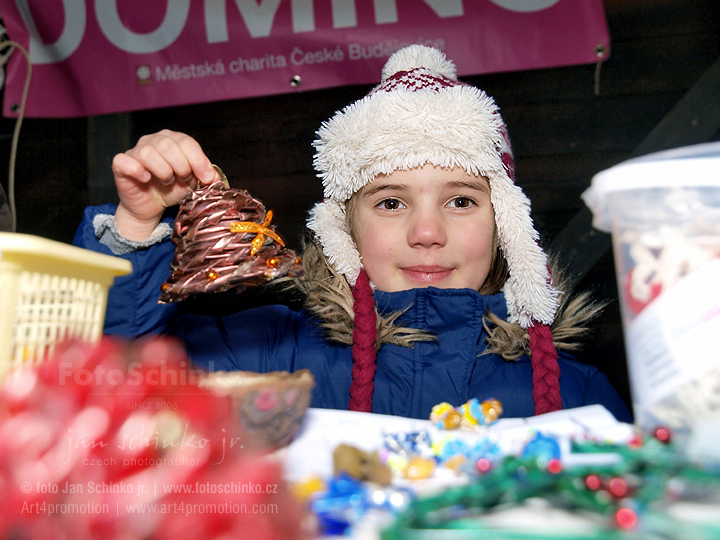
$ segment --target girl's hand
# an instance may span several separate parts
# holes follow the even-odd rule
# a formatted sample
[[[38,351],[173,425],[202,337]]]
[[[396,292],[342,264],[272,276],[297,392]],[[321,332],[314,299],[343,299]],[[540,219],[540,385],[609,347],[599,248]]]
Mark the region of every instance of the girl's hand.
[[[200,184],[207,184],[220,179],[219,175],[198,143],[191,137],[185,134],[168,130],[163,130],[157,133],[141,137],[135,147],[114,157],[112,167],[114,178],[120,201],[115,218],[119,232],[128,239],[139,241],[147,239],[158,224],[165,209],[179,203],[185,195]]]

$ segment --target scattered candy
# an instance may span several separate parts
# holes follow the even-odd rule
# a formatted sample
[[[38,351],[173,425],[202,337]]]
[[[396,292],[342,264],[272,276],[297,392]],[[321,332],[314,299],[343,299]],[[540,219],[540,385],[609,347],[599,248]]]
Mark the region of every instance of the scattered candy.
[[[459,472],[464,467],[467,462],[467,458],[463,455],[454,455],[448,459],[443,463],[444,467],[455,472]]]
[[[412,456],[408,461],[404,474],[405,478],[412,480],[420,480],[429,478],[434,474],[436,467],[436,462],[432,459],[419,456]]]
[[[445,462],[459,455],[464,456],[469,454],[468,444],[464,440],[455,438],[445,438],[433,443],[432,447],[437,457],[441,462]]]
[[[327,490],[319,494],[312,502],[311,507],[318,519],[321,531],[328,535],[342,535],[352,523],[358,520],[366,511],[365,499],[368,489],[363,483],[341,472],[341,474],[329,480]]]
[[[374,482],[383,485],[387,485],[391,483],[392,475],[390,468],[385,464],[381,462],[379,457],[378,452],[366,452],[356,447],[346,444],[341,444],[335,449],[333,453],[334,475],[346,474],[355,479]]]
[[[403,471],[407,468],[408,460],[407,456],[396,455],[398,454],[391,454],[387,459],[386,464],[394,471]]]
[[[448,417],[451,412],[456,412],[456,409],[450,404],[445,401],[434,406],[431,411],[430,420],[438,429],[456,429],[460,427],[460,418],[459,414],[454,417],[458,420],[456,424],[454,423],[448,422]]]
[[[521,455],[526,458],[531,457],[535,457],[541,463],[547,464],[552,460],[558,460],[561,456],[561,451],[558,442],[555,438],[546,436],[541,433],[536,433],[532,439],[527,443]]]
[[[402,484],[412,488],[398,494],[392,486],[372,487],[359,498],[363,501],[359,511],[356,499],[346,501],[345,516],[367,515],[369,509],[382,507],[394,517],[384,522],[383,539],[412,538],[417,531],[430,529],[442,539],[443,532],[483,528],[483,523],[474,518],[486,511],[494,511],[498,505],[509,508],[526,500],[541,497],[556,509],[581,510],[599,530],[593,538],[626,539],[649,530],[662,539],[664,526],[680,527],[685,525],[664,513],[662,504],[677,503],[716,493],[720,484],[720,467],[711,471],[685,459],[672,444],[672,433],[666,428],[657,428],[651,437],[628,434],[626,439],[609,442],[587,433],[570,437],[536,431],[519,447],[500,447],[493,430],[447,431],[445,421],[454,408],[448,404],[439,404],[433,411],[434,429],[401,433],[383,433],[383,445],[376,455]],[[419,495],[434,485],[422,482],[432,478],[443,486],[431,495]],[[466,404],[465,414],[475,415],[480,402]],[[692,524],[704,534],[708,526]],[[403,504],[391,504],[391,497]],[[710,524],[710,531],[716,531],[716,524]],[[453,483],[450,476],[460,479]]]
[[[432,443],[430,434],[425,431],[390,434],[384,434],[384,448],[389,451],[401,455],[405,455],[420,454],[426,456],[433,456]]]
[[[318,519],[320,529],[323,534],[329,536],[346,534],[349,529],[363,517],[373,510],[397,513],[405,509],[412,498],[412,494],[406,489],[387,487],[379,488],[352,478],[346,474],[342,473],[329,480],[326,491],[317,493],[310,506]]]
[[[327,486],[323,478],[318,475],[311,475],[293,484],[291,487],[291,491],[293,494],[299,501],[304,502],[310,499],[315,494],[326,490]]]
[[[477,470],[482,474],[487,473],[492,467],[492,462],[486,458],[481,458],[477,461],[476,466]]]
[[[476,398],[472,398],[462,405],[456,408],[446,402],[435,405],[432,409],[430,417],[430,421],[439,429],[453,430],[461,427],[472,428],[489,425],[497,421],[502,413],[503,409],[499,400],[492,398],[484,400],[482,403]]]

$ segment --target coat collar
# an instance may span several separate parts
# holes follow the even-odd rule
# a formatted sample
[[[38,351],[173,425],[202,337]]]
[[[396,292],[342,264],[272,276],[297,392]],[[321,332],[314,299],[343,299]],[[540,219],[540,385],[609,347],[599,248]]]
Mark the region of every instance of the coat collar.
[[[428,329],[439,324],[450,327],[462,324],[469,324],[475,321],[481,322],[482,317],[487,311],[491,311],[504,320],[507,316],[507,309],[504,294],[500,293],[493,295],[483,295],[472,289],[443,289],[428,287],[389,293],[381,291],[375,291],[375,300],[378,312],[384,315],[399,311],[403,312],[397,321],[410,327],[419,327]]]

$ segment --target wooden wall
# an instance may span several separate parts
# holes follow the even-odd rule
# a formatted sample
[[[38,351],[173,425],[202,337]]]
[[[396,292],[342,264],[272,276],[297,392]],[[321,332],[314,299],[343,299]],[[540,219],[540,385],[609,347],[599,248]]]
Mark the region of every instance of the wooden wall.
[[[595,65],[478,76],[467,79],[495,97],[507,122],[516,155],[518,181],[533,202],[533,219],[547,246],[584,204],[579,198],[595,173],[626,159],[720,55],[720,4],[715,0],[604,0],[612,43],[611,57],[598,70]],[[140,135],[166,128],[187,132],[199,140],[212,160],[223,168],[235,186],[242,186],[274,208],[276,225],[294,248],[298,246],[306,212],[321,196],[321,187],[312,170],[312,142],[316,128],[337,109],[364,95],[370,87],[363,86],[164,109],[104,117],[64,120],[26,119],[23,124],[17,161],[16,187],[18,231],[70,242],[86,204],[112,199],[113,192],[107,180],[110,155],[133,144]],[[602,368],[625,398],[629,397],[612,257],[608,251],[581,280],[580,288],[589,288],[611,303],[595,326],[592,343],[579,357]],[[6,171],[14,120],[0,120],[0,169]],[[116,138],[97,137],[97,133],[107,133],[109,126],[121,126]],[[0,176],[7,190],[7,174]],[[709,139],[720,140],[717,130]]]

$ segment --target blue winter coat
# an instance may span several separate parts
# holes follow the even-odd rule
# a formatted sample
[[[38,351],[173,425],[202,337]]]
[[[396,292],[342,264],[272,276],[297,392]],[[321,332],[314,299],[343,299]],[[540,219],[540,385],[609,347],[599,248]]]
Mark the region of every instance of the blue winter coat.
[[[222,316],[179,314],[176,305],[158,305],[159,287],[167,276],[174,245],[165,241],[152,247],[125,255],[134,265],[134,275],[117,279],[109,294],[106,333],[133,337],[152,332],[169,332],[184,339],[191,358],[196,364],[213,370],[290,371],[306,368],[312,372],[316,381],[311,407],[348,409],[352,365],[351,348],[328,341],[320,328],[306,310],[295,311],[284,305],[262,306]],[[426,329],[438,339],[417,343],[411,348],[385,344],[378,352],[373,403],[373,412],[428,419],[432,407],[441,402],[459,405],[474,397],[481,400],[493,397],[500,400],[504,408],[503,417],[525,417],[534,415],[531,362],[526,356],[514,361],[505,361],[499,356],[485,353],[486,334],[481,320],[489,310],[504,319],[507,313],[503,294],[487,296],[470,289],[447,289],[424,288],[392,293],[375,292],[378,311],[388,313],[406,309],[398,321],[405,326]],[[627,407],[604,375],[595,367],[577,362],[562,351],[559,358],[561,393],[563,409],[601,403],[621,421],[632,421]],[[75,245],[106,253],[111,251],[95,237],[91,219],[97,212],[114,214],[114,207],[107,206],[86,209],[85,219],[75,238]]]

